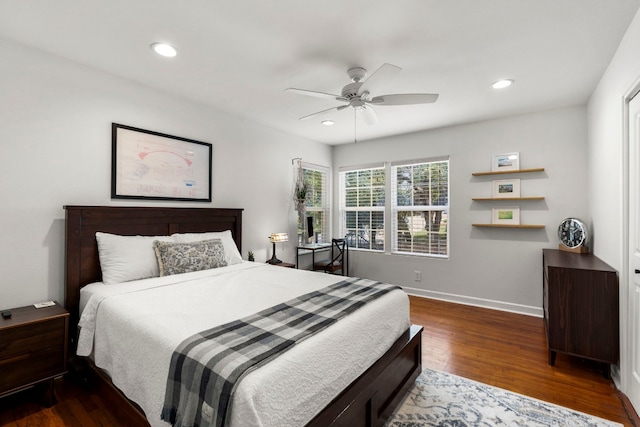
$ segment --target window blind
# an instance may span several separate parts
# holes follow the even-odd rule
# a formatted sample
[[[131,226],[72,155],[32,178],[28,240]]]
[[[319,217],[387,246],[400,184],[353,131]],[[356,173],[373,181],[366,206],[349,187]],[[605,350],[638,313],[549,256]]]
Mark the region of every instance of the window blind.
[[[449,253],[449,159],[421,162],[416,161],[392,164],[391,172],[392,253],[421,254],[448,257]]]
[[[377,251],[384,251],[385,213],[386,196],[385,191],[385,167],[374,167],[370,168],[347,170],[340,170],[340,203],[341,233],[346,237],[349,247]]]
[[[309,188],[307,196],[306,207],[306,217],[313,217],[313,226],[315,234],[314,240],[321,241],[330,241],[330,220],[329,197],[329,168],[323,166],[302,162],[303,177]],[[303,224],[298,224],[300,230],[306,228],[306,222]]]

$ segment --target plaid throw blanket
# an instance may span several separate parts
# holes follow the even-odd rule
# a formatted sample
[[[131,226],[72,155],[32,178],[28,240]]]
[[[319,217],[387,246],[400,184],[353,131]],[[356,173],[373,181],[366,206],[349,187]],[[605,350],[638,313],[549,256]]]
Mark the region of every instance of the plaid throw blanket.
[[[233,391],[242,376],[289,349],[297,343],[322,330],[372,300],[399,287],[365,279],[347,278],[340,282],[317,291],[312,292],[239,320],[198,333],[182,342],[172,355],[162,415],[162,419],[176,426],[220,427],[225,425]]]

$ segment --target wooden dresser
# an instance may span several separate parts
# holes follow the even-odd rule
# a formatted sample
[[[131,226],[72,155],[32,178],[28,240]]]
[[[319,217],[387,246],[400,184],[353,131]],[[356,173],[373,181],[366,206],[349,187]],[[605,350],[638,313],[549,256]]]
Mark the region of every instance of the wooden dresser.
[[[549,354],[549,364],[554,365],[557,351],[605,363],[604,372],[608,377],[610,364],[616,364],[619,359],[619,288],[617,271],[592,254],[581,254],[549,249],[543,249],[543,297],[544,317]]]
[[[32,305],[25,307],[11,309],[12,316],[8,319],[0,319],[0,397],[34,384],[49,381],[49,405],[53,398],[53,379],[67,372],[67,337],[69,314],[64,308],[56,304],[50,307],[36,308]]]

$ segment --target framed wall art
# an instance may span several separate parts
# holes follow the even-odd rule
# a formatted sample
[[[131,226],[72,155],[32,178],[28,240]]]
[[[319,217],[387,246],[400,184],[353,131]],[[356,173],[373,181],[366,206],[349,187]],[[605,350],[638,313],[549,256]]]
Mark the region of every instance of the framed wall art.
[[[492,198],[520,198],[520,179],[508,179],[506,180],[493,180],[493,191]]]
[[[502,207],[500,208],[492,208],[492,224],[499,224],[520,225],[520,207]]]
[[[123,125],[112,122],[112,170],[111,197],[121,199],[143,199],[166,200],[195,201],[210,202],[212,198],[211,180],[212,176],[212,144]]]
[[[520,157],[518,152],[508,153],[498,154],[493,156],[492,165],[492,171],[495,172],[504,171],[519,170],[520,168],[519,163]]]

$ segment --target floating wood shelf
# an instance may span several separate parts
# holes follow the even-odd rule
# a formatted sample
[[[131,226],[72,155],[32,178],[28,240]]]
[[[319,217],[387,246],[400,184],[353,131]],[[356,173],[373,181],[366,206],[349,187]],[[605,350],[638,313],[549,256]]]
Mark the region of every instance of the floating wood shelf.
[[[515,201],[544,200],[544,196],[535,196],[533,197],[524,197],[502,198],[472,198],[472,200],[477,201]]]
[[[510,228],[531,229],[540,229],[545,228],[545,225],[525,224],[472,224],[472,226],[477,227],[500,228]]]
[[[542,168],[534,168],[530,169],[523,169],[515,170],[499,171],[479,172],[475,172],[471,174],[474,176],[478,176],[497,175],[510,174],[525,173],[538,172],[542,172],[546,169]]]

